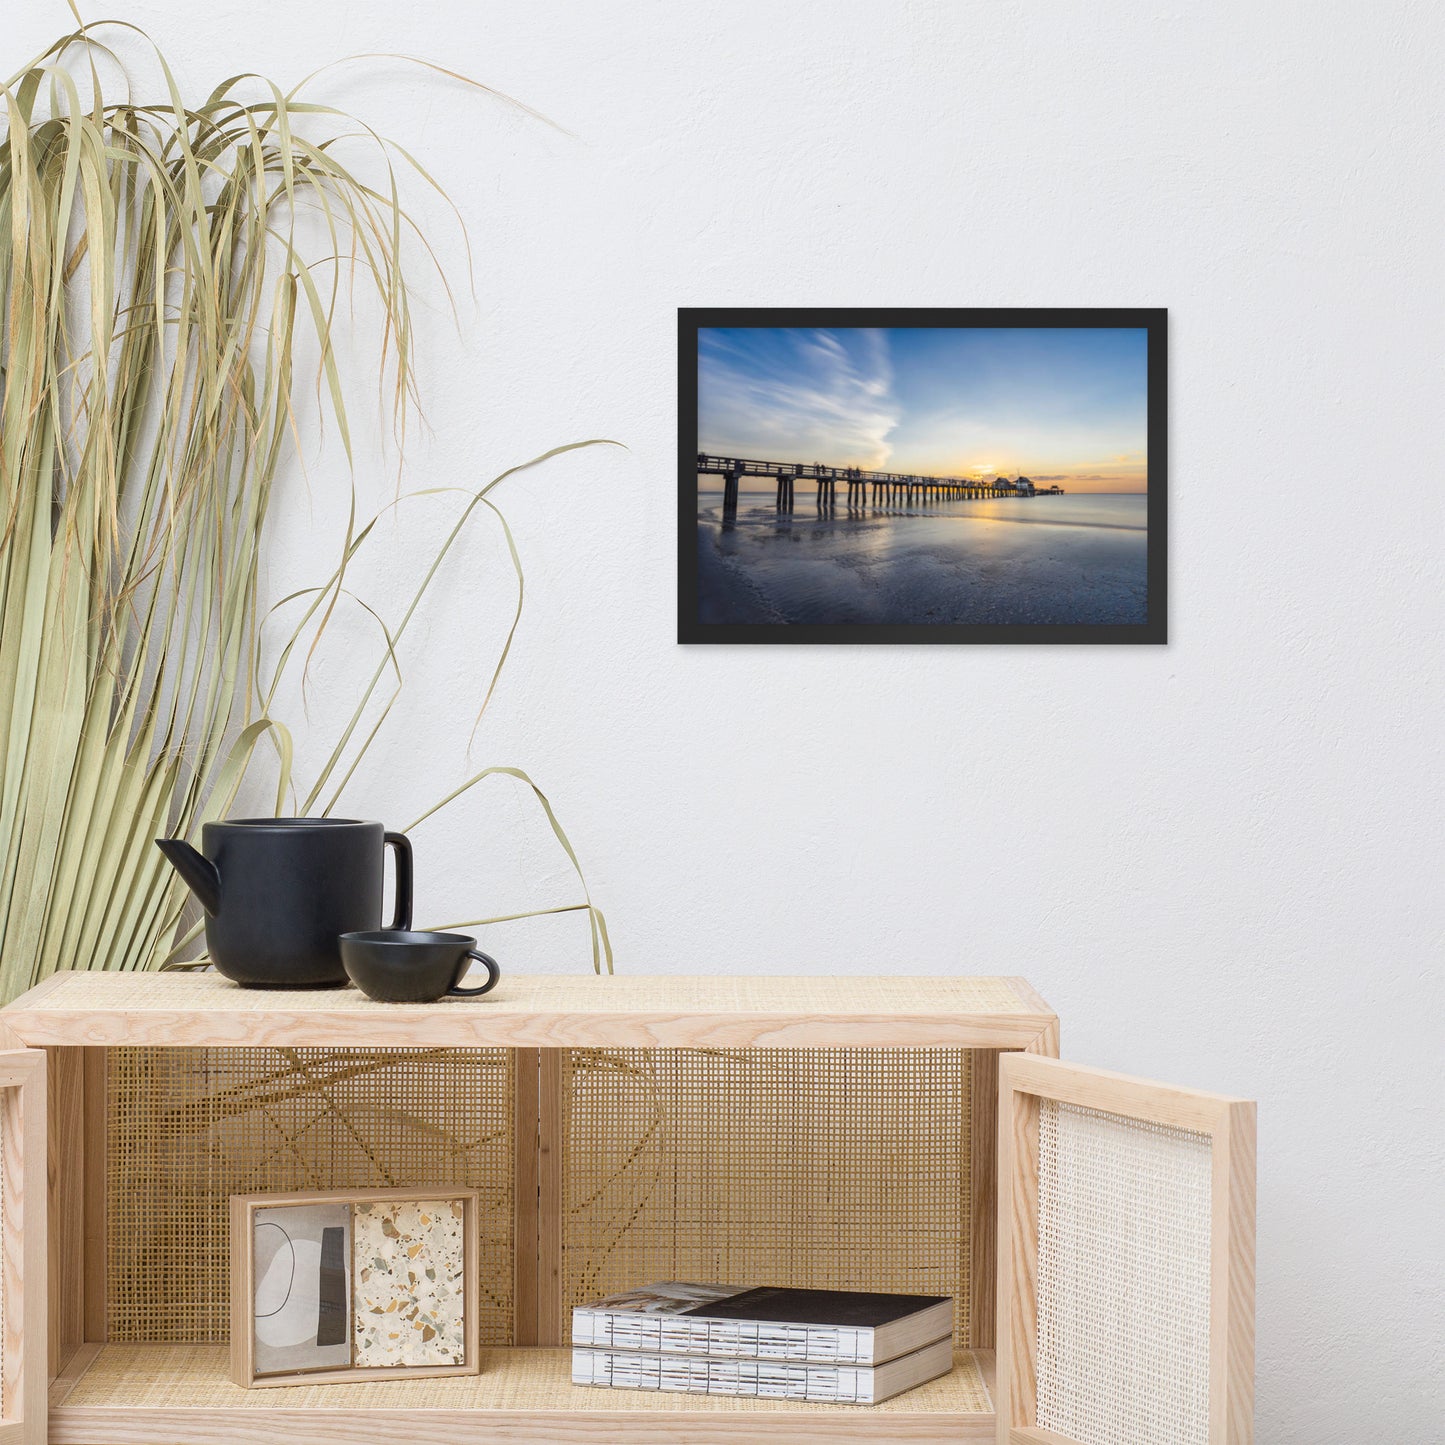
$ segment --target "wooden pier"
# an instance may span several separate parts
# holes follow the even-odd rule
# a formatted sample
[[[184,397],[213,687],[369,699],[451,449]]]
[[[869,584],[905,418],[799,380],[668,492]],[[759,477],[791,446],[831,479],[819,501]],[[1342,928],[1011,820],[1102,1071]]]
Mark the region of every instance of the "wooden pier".
[[[735,458],[697,453],[697,473],[724,477],[724,514],[736,511],[743,476],[770,478],[776,482],[776,505],[779,511],[793,511],[796,483],[803,478],[814,482],[818,509],[825,510],[836,506],[838,483],[844,483],[848,507],[859,508],[871,502],[875,506],[892,504],[919,505],[956,500],[1064,494],[1058,485],[1037,490],[1026,476],[1010,481],[1001,477],[990,480],[866,471],[859,468]]]

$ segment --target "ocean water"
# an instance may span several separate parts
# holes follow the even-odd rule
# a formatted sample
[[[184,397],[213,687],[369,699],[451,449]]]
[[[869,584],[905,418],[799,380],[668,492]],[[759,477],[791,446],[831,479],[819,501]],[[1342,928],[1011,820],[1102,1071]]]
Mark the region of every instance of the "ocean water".
[[[1143,624],[1147,619],[1147,495],[1083,494],[850,508],[842,496],[831,510],[819,512],[813,493],[799,488],[792,514],[777,512],[772,493],[742,493],[735,518],[724,520],[721,491],[700,492],[698,514],[699,618],[704,623],[822,624],[913,623]]]

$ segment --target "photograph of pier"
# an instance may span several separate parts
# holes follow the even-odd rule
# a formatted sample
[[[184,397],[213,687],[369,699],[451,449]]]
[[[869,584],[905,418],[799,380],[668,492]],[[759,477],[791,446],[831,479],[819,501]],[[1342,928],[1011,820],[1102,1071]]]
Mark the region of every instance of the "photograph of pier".
[[[684,641],[1165,642],[1165,314],[1162,310],[950,312],[685,311],[680,313],[679,636]]]

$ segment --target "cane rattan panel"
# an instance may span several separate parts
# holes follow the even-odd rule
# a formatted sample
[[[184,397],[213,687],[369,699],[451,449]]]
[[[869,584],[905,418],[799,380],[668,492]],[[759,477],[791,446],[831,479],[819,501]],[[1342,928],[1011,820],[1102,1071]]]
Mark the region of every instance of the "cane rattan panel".
[[[456,1184],[480,1189],[481,1342],[491,1347],[512,1342],[513,1055],[507,1049],[115,1049],[109,1051],[107,1149],[107,1297],[109,1338],[121,1342],[224,1342],[228,1336],[229,1279],[228,1196],[239,1193]]]
[[[1209,1440],[1210,1382],[1211,1141],[1207,1135],[1044,1099],[1039,1109],[1037,1418],[1039,1426],[1085,1445],[1206,1445]]]
[[[565,1324],[573,1306],[615,1291],[661,1280],[880,1290],[950,1295],[956,1302],[956,1340],[965,1344],[969,1334],[971,1179],[971,1061],[969,1049],[758,1049],[564,1050],[564,1118],[562,1280]]]

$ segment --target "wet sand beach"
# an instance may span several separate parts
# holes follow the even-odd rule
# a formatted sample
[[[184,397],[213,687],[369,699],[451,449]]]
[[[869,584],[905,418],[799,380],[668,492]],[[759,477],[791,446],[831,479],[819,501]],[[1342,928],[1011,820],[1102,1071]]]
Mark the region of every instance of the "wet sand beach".
[[[842,505],[820,515],[811,496],[800,495],[792,515],[777,513],[771,495],[743,494],[734,520],[723,521],[721,493],[703,493],[698,500],[699,618],[702,623],[825,624],[911,623],[1142,624],[1147,620],[1146,556],[1147,497],[1140,495],[1071,495],[953,502],[934,506],[849,509]]]

